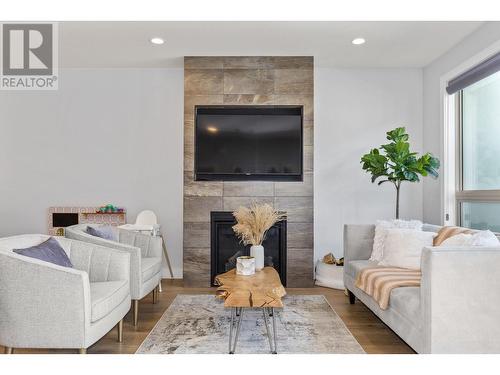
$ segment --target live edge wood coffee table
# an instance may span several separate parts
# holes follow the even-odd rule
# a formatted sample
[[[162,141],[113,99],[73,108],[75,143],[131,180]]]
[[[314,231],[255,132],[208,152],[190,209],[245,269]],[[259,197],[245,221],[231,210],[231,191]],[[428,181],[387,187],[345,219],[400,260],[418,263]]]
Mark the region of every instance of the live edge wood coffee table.
[[[217,297],[224,299],[224,307],[231,309],[231,319],[229,337],[229,353],[234,355],[238,339],[241,324],[243,317],[243,312],[245,308],[258,308],[262,309],[265,325],[271,353],[277,354],[276,333],[276,326],[274,308],[283,308],[283,304],[281,298],[286,295],[285,289],[281,283],[280,277],[275,269],[271,267],[266,267],[250,276],[237,275],[234,269],[223,274],[216,276],[215,280],[215,284],[219,286],[217,290]],[[272,325],[272,331],[269,327],[269,318],[271,319]],[[233,339],[233,332],[235,326],[236,331]]]

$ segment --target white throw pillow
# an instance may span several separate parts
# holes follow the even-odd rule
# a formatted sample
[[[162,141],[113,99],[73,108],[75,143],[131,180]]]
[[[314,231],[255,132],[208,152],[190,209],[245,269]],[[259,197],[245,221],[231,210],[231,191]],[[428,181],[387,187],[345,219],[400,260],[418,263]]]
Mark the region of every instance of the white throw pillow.
[[[388,229],[385,240],[383,257],[379,265],[398,267],[412,269],[420,269],[421,261],[421,255],[424,246],[433,246],[433,239],[438,233],[407,229]]]
[[[495,247],[500,246],[500,242],[493,232],[489,230],[485,230],[483,231],[479,231],[473,234],[466,234],[462,233],[448,238],[442,242],[440,246],[450,247],[457,246],[482,247]]]
[[[397,219],[395,220],[377,220],[375,229],[375,233],[372,253],[370,257],[370,261],[376,261],[378,262],[382,260],[383,256],[384,243],[387,232],[388,229],[395,228],[410,229],[422,231],[422,222],[418,220],[409,220],[409,221]]]
[[[489,230],[485,230],[473,234],[471,239],[470,246],[487,247],[492,247],[499,246],[500,242],[494,233]]]
[[[443,241],[439,246],[440,247],[461,246],[470,246],[472,235],[473,234],[469,234],[461,233],[456,235],[455,235],[448,238]]]

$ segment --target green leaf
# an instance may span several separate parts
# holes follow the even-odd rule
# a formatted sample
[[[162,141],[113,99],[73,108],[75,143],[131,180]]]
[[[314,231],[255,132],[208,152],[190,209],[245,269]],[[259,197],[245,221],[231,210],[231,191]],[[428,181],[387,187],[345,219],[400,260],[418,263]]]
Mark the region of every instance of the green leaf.
[[[400,127],[395,129],[388,132],[387,133],[387,139],[396,142],[400,140],[403,141],[407,141],[408,139],[408,134],[406,134],[406,132],[405,127]]]
[[[390,142],[372,150],[361,158],[362,169],[371,174],[372,183],[382,177],[386,178],[378,182],[378,186],[388,181],[399,185],[402,181],[420,182],[420,176],[430,176],[434,178],[438,177],[438,170],[440,166],[439,160],[430,153],[426,153],[420,156],[417,153],[410,150],[409,136],[404,127],[399,127],[386,132],[387,138]]]

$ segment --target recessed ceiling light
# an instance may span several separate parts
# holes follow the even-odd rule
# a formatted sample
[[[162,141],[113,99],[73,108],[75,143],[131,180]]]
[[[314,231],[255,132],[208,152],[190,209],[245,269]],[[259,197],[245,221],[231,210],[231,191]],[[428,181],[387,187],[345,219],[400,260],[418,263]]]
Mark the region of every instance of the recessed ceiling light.
[[[158,37],[154,37],[150,39],[150,42],[154,44],[159,45],[164,44],[164,39]]]
[[[355,45],[361,45],[365,43],[367,41],[363,38],[356,38],[352,40],[352,44]]]

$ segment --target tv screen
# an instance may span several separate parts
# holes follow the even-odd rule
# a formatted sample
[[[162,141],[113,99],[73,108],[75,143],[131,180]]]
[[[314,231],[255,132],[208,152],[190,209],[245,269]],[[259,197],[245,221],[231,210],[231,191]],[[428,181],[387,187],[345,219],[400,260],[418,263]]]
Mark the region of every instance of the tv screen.
[[[302,107],[292,106],[197,106],[195,110],[195,180],[260,180],[283,181],[302,181]]]
[[[78,224],[79,222],[79,214],[77,213],[52,213],[52,219],[53,223],[52,226],[55,227],[66,227]]]

